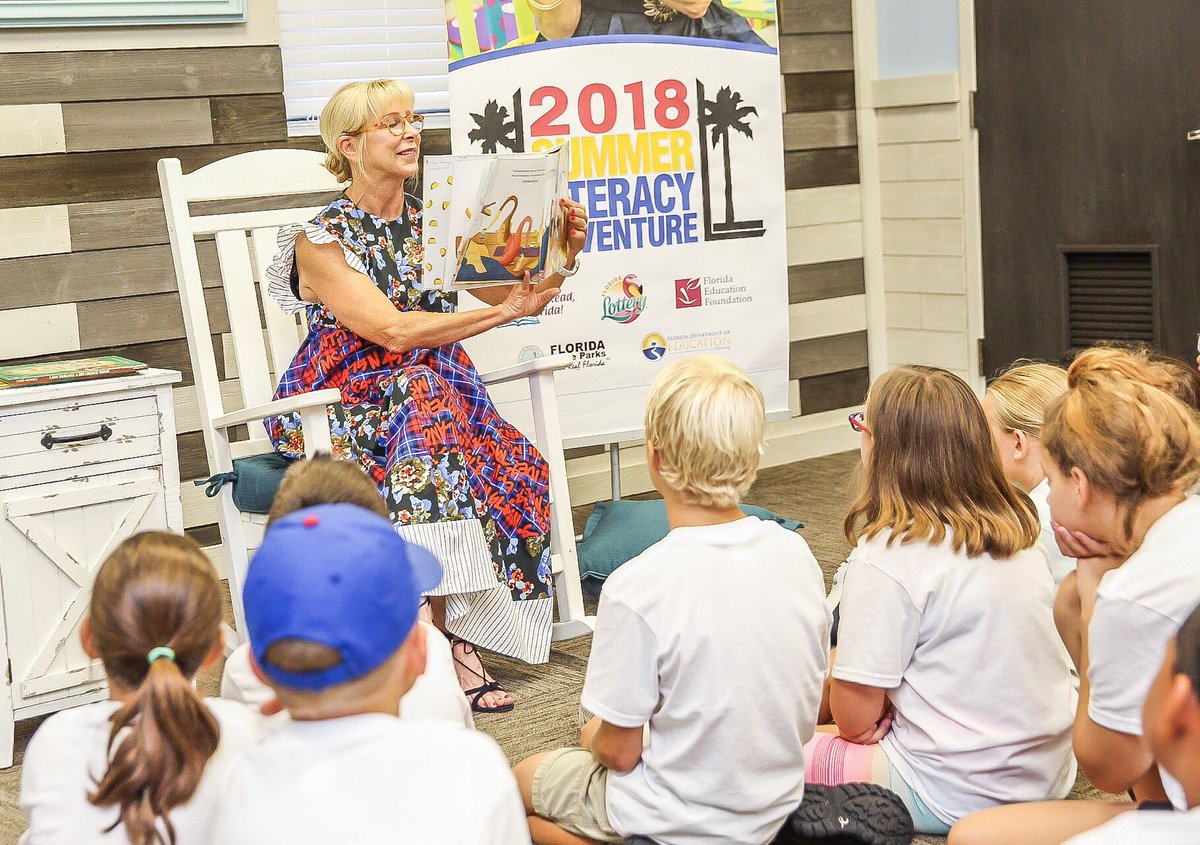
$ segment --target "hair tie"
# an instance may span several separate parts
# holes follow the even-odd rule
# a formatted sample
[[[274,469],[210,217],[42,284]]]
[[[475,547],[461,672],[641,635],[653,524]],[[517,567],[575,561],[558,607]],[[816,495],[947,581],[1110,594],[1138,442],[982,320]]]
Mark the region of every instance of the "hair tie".
[[[147,662],[152,665],[157,659],[164,658],[174,662],[176,658],[176,654],[174,650],[168,647],[160,646],[151,649],[147,654]]]

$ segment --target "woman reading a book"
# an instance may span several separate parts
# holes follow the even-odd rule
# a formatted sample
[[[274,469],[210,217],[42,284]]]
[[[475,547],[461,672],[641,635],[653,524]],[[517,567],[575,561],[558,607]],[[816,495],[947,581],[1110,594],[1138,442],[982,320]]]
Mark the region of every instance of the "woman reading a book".
[[[559,291],[563,275],[478,290],[488,308],[457,313],[456,295],[422,284],[421,202],[405,191],[405,182],[417,174],[423,117],[412,113],[414,101],[410,86],[393,80],[349,83],[333,95],[321,113],[320,131],[328,151],[326,167],[349,187],[310,222],[280,230],[280,251],[268,273],[272,295],[288,312],[307,309],[309,333],[279,384],[276,397],[330,387],[339,388],[343,400],[329,415],[337,455],[357,461],[378,486],[400,534],[438,554],[445,579],[429,598],[434,622],[450,635],[462,685],[476,712],[510,711],[514,700],[485,672],[474,643],[531,663],[548,660],[552,615],[547,465],[533,446],[497,412],[460,341],[516,319],[538,314]],[[267,429],[279,453],[299,459],[305,454],[297,415],[268,419]],[[566,199],[567,274],[573,274],[586,239],[587,218],[583,207]]]

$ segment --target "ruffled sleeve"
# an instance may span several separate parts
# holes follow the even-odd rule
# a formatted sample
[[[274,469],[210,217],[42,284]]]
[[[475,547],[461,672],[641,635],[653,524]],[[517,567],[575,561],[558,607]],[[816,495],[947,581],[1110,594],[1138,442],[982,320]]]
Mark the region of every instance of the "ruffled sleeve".
[[[323,225],[319,216],[316,221],[286,225],[280,228],[277,238],[277,254],[267,270],[268,292],[287,314],[303,310],[312,304],[300,298],[294,273],[295,261],[296,239],[302,232],[312,244],[340,243],[347,265],[352,269],[368,276],[367,269],[362,260],[345,241]]]

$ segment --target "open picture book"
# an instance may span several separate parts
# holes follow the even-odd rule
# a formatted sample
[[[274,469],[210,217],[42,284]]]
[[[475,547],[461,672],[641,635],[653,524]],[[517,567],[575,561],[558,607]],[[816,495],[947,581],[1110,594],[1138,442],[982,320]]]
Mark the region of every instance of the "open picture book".
[[[450,291],[519,282],[527,271],[534,283],[566,267],[566,216],[560,200],[568,195],[568,153],[565,145],[546,153],[429,156],[424,159],[424,210],[423,215],[424,283]]]

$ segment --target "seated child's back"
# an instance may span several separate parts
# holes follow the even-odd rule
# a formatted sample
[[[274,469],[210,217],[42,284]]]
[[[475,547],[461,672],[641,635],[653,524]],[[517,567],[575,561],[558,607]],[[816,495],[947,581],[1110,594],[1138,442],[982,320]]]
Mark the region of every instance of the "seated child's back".
[[[649,722],[649,743],[638,766],[626,774],[610,773],[607,793],[609,817],[618,831],[644,834],[673,844],[692,841],[767,842],[803,796],[804,744],[813,734],[826,666],[829,623],[820,568],[804,540],[774,523],[747,516],[729,523],[674,528],[663,540],[620,569],[605,584],[583,697],[583,706],[611,724],[630,728]]]
[[[405,842],[417,845],[518,845],[529,842],[516,784],[498,747],[488,736],[444,722],[410,722],[397,719],[401,699],[425,666],[425,630],[416,624],[421,592],[437,586],[442,569],[430,553],[399,538],[388,519],[351,504],[331,504],[304,509],[272,522],[249,568],[243,596],[253,659],[291,717],[237,760],[224,784],[218,840],[223,845],[354,843],[360,845]]]

